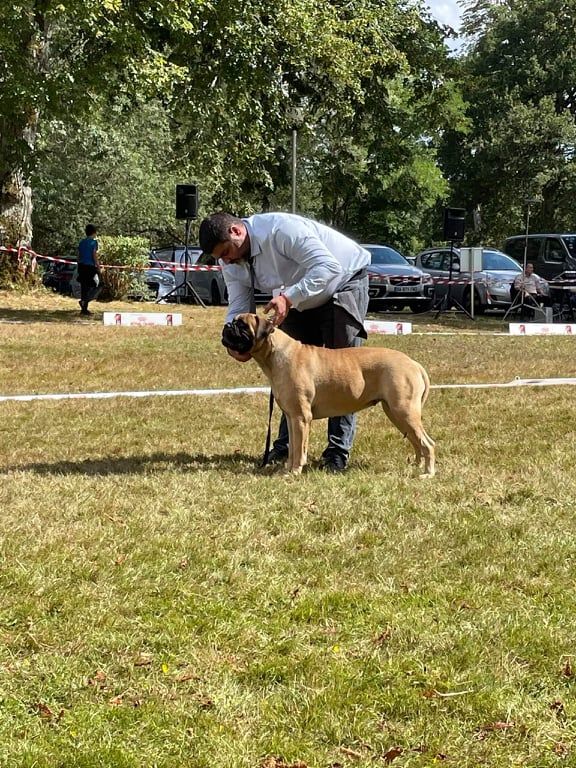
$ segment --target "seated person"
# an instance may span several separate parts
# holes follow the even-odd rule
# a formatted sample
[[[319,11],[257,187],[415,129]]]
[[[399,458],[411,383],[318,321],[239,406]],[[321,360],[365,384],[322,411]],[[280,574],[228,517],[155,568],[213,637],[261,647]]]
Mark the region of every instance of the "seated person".
[[[527,316],[533,317],[534,311],[530,307],[536,308],[551,305],[550,300],[550,290],[547,281],[537,275],[534,271],[534,265],[528,261],[525,270],[518,274],[511,286],[511,296],[512,302],[516,301],[518,294],[521,293],[522,316],[524,316],[524,305],[527,305]]]

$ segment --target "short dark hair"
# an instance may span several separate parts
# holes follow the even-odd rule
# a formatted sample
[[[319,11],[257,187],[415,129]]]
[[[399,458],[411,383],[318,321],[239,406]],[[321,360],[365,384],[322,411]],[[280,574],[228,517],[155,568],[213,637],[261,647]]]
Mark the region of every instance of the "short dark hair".
[[[241,219],[227,212],[218,212],[206,218],[201,222],[199,230],[199,243],[200,247],[204,253],[211,254],[216,246],[220,243],[226,242],[230,240],[229,230],[232,225],[241,224]]]
[[[88,224],[85,228],[85,233],[87,237],[94,235],[97,233],[97,229],[95,225],[91,224]]]

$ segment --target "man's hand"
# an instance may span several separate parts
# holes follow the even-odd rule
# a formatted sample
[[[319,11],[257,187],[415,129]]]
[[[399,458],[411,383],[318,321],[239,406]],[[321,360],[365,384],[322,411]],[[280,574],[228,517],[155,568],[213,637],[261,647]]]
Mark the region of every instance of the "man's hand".
[[[264,313],[274,312],[273,322],[278,327],[285,319],[293,303],[284,295],[278,295],[269,302],[264,309]]]
[[[228,354],[236,360],[240,362],[245,362],[249,361],[253,356],[249,353],[241,353],[234,351],[230,349],[227,349]]]

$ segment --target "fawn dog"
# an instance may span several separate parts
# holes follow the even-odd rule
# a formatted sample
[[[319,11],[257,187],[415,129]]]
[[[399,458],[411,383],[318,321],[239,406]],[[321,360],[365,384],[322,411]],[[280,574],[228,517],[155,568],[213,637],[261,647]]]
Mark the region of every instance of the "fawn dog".
[[[424,478],[435,474],[435,459],[434,442],[422,427],[421,412],[430,388],[428,375],[421,365],[402,352],[383,348],[354,348],[332,349],[302,344],[274,326],[271,319],[246,312],[239,315],[223,328],[222,343],[229,349],[243,354],[250,353],[269,380],[274,397],[287,418],[289,434],[289,454],[286,468],[288,472],[300,473],[306,463],[311,420],[349,414],[380,403],[389,419],[410,442],[414,449],[417,468],[424,459]]]

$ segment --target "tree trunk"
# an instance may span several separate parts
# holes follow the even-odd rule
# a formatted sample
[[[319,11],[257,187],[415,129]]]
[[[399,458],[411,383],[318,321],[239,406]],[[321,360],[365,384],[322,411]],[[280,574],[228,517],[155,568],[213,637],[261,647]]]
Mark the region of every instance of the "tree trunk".
[[[32,206],[31,189],[24,177],[23,171],[19,169],[5,176],[0,191],[0,224],[3,229],[3,239],[5,243],[17,246],[24,245],[30,245],[32,240]]]

